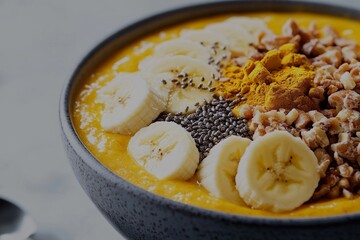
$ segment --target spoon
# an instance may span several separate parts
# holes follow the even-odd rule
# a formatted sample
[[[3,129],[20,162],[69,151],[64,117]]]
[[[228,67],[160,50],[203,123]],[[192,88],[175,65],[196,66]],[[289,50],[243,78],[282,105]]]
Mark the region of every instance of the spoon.
[[[0,198],[0,240],[25,240],[36,232],[36,225],[32,217],[28,215],[25,211],[18,206],[11,202],[4,199]]]

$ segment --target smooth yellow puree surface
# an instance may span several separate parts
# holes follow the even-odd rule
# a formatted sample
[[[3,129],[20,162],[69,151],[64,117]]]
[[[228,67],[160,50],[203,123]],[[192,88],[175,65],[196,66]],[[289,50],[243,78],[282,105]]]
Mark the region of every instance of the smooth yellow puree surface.
[[[360,211],[360,198],[349,200],[343,198],[308,204],[288,213],[275,213],[251,209],[245,206],[236,205],[229,202],[212,196],[193,179],[189,182],[181,181],[159,180],[150,174],[134,161],[127,153],[127,146],[130,136],[107,133],[102,130],[99,123],[103,106],[96,101],[96,91],[114,77],[114,72],[130,72],[137,71],[137,66],[140,60],[152,53],[152,46],[160,42],[177,36],[182,29],[195,29],[202,28],[209,23],[226,19],[231,15],[225,15],[185,23],[159,32],[135,42],[126,48],[114,53],[86,79],[75,100],[73,108],[73,123],[80,138],[89,151],[103,164],[117,175],[138,186],[153,193],[181,202],[208,209],[245,215],[262,216],[293,217],[326,216]],[[294,19],[303,27],[307,27],[310,22],[315,20],[319,29],[328,24],[332,26],[343,36],[360,42],[360,22],[352,20],[319,15],[299,13],[260,13],[256,14],[249,14],[245,16],[267,18],[268,26],[276,33],[280,33],[282,25],[290,18]]]

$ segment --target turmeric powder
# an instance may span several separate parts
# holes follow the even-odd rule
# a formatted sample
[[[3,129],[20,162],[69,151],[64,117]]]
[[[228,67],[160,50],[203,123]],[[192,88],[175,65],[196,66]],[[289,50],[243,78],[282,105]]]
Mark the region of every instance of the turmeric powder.
[[[305,111],[309,111],[313,109],[318,109],[318,105],[308,96],[315,74],[312,69],[311,62],[303,55],[296,53],[294,44],[289,43],[284,45],[277,49],[267,52],[261,60],[256,62],[249,60],[242,68],[233,64],[226,67],[223,73],[223,77],[231,79],[229,81],[220,83],[216,89],[216,94],[225,98],[235,98],[238,93],[244,96],[246,100],[241,103],[246,103],[250,105],[263,105],[267,110],[280,109],[280,108],[289,109],[296,108]]]

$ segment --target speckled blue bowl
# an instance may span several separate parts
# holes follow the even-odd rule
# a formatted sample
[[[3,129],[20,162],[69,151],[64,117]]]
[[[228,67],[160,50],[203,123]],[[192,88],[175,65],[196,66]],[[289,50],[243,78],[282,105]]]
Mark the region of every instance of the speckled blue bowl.
[[[253,217],[234,215],[202,209],[173,201],[153,194],[137,187],[114,174],[97,161],[81,142],[76,133],[72,124],[70,114],[74,93],[95,66],[116,50],[137,39],[147,34],[186,20],[226,13],[254,12],[259,11],[301,11],[323,13],[340,16],[360,19],[360,11],[341,7],[323,4],[280,1],[232,1],[228,2],[219,2],[187,7],[164,13],[145,19],[119,31],[102,42],[89,53],[78,66],[63,90],[60,102],[60,118],[62,137],[66,152],[76,176],[84,190],[110,223],[121,233],[129,239],[247,239],[321,239],[334,240],[344,239],[348,240],[360,238],[360,213],[350,214],[340,216],[323,218],[288,219]]]

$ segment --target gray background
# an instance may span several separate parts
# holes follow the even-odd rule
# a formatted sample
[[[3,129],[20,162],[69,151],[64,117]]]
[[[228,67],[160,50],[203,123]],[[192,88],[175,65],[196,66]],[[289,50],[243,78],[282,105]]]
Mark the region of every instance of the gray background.
[[[73,175],[61,145],[57,112],[59,95],[63,85],[80,59],[97,43],[118,29],[134,21],[158,12],[196,2],[207,2],[184,0],[180,1],[160,0],[112,0],[108,1],[90,0],[0,0],[0,195],[15,200],[33,215],[39,227],[39,238],[50,240],[108,240],[123,239],[105,220],[86,196]],[[354,6],[360,8],[360,0],[341,1],[343,5]],[[318,2],[337,2],[324,0]]]

